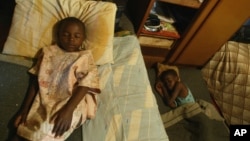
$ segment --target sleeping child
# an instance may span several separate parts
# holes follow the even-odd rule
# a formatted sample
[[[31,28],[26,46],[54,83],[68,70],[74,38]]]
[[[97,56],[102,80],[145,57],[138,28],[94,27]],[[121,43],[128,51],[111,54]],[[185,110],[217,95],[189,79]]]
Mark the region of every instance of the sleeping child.
[[[183,83],[179,81],[179,78],[177,72],[173,69],[169,69],[164,71],[160,74],[160,81],[156,83],[156,89],[159,94],[160,94],[164,101],[165,102],[172,108],[176,108],[176,107],[184,104],[189,103],[195,102],[194,98],[191,92],[187,86]]]
[[[89,50],[79,50],[85,38],[85,28],[84,23],[78,19],[73,17],[69,17],[59,21],[57,36],[58,40],[57,44],[42,48],[41,54],[39,56],[36,65],[30,69],[31,79],[26,98],[16,117],[14,124],[17,128],[17,135],[13,137],[13,140],[47,141],[60,141],[64,140],[78,127],[84,123],[86,119],[94,118],[96,110],[96,94],[100,93],[99,84],[98,72],[91,53]]]

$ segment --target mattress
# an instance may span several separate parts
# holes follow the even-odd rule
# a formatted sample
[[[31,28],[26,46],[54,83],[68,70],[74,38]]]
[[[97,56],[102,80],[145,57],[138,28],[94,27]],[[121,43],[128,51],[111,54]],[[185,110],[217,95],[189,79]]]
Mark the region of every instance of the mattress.
[[[150,84],[137,37],[133,35],[122,37],[115,37],[114,42],[114,63],[103,65],[98,68],[101,79],[101,86],[102,92],[99,97],[98,102],[98,111],[95,119],[87,121],[85,125],[82,126],[83,138],[84,141],[150,141],[167,141],[168,139],[159,112],[155,97],[154,96]]]
[[[203,68],[202,71],[203,77],[207,84],[210,93],[215,102],[225,119],[228,124],[250,124],[250,65],[250,46],[249,44],[232,41],[227,41],[221,48],[211,59]]]

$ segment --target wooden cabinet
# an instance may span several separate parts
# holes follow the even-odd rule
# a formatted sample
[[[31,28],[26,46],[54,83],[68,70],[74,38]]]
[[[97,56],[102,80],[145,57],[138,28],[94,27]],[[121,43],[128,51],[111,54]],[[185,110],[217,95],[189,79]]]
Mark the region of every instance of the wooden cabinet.
[[[202,3],[197,0],[135,0],[129,0],[127,4],[130,18],[134,25],[135,31],[137,35],[141,45],[144,58],[145,62],[148,68],[157,62],[162,62],[166,61],[166,57],[172,52],[180,40],[184,38],[186,30],[190,29],[190,25],[194,22],[193,21],[197,16],[203,7],[202,8],[203,3]],[[173,19],[175,19],[175,23],[173,23],[173,27],[175,27],[178,33],[178,36],[159,35],[153,35],[145,34],[145,29],[144,25],[155,6],[156,2],[158,6],[162,6],[161,8],[166,11],[171,13],[172,12],[181,18],[183,17],[187,21],[182,22],[181,20],[176,18],[174,14]],[[183,24],[182,29],[177,26]],[[158,32],[153,32],[156,33]]]
[[[164,48],[155,46],[145,45],[141,44],[142,48],[142,52],[147,66],[148,67],[157,62],[162,62],[175,65],[186,65],[190,66],[201,67],[205,65],[213,55],[239,28],[249,17],[250,13],[249,10],[250,0],[242,0],[238,1],[232,0],[205,0],[201,3],[198,2],[198,0],[129,0],[127,4],[128,8],[129,16],[134,25],[135,31],[139,39],[140,38],[142,29],[147,18],[152,8],[155,1],[163,2],[177,7],[174,8],[185,9],[189,9],[194,12],[193,16],[189,17],[190,21],[185,28],[181,33],[179,39],[174,39],[172,44]],[[181,11],[176,14],[184,14],[185,17],[185,12]]]
[[[246,22],[248,18],[250,18],[250,0],[241,0],[237,1],[233,0],[208,0],[209,3],[216,3],[214,4],[208,4],[209,7],[212,6],[211,8],[205,7],[206,11],[202,11],[195,22],[193,23],[192,27],[198,27],[192,35],[188,32],[181,42],[179,42],[172,54],[168,56],[167,62],[172,64],[181,65],[188,65],[201,67],[205,65],[213,55],[217,51],[218,51],[225,42],[230,39],[233,34],[240,28],[242,24]],[[210,11],[207,15],[207,11]]]

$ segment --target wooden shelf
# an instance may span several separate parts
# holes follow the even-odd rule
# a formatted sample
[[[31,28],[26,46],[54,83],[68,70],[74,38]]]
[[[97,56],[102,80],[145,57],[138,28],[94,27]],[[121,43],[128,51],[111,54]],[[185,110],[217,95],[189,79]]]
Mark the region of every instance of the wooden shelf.
[[[178,5],[184,6],[197,9],[200,8],[200,7],[202,3],[201,3],[197,0],[156,0],[158,1],[165,2]]]
[[[181,38],[174,40],[173,44],[166,41],[159,41],[159,39],[153,39],[141,38],[140,41],[145,62],[149,67],[156,62],[164,61],[169,64],[194,66],[201,67],[205,65],[214,54],[232,35],[245,21],[249,16],[249,10],[250,0],[243,0],[239,3],[235,3],[235,0],[204,0],[204,2],[199,2],[199,0],[128,0],[127,6],[130,18],[135,28],[135,32],[138,37],[144,36],[141,31],[155,2],[159,2],[163,4],[158,6],[169,6],[176,21],[174,25],[177,28]],[[229,7],[233,5],[235,10],[229,14],[231,9]],[[237,19],[230,23],[236,16]]]
[[[183,25],[178,24],[183,23],[180,18],[184,16],[191,20],[195,14],[201,6],[201,5],[205,3],[200,3],[199,0],[128,0],[127,7],[128,7],[128,11],[130,18],[133,23],[136,35],[137,35],[141,46],[141,50],[147,67],[150,67],[157,62],[161,62],[166,61],[167,57],[171,55],[175,50],[176,46],[178,45],[179,41],[183,40],[185,35],[181,34],[184,33],[178,31],[182,29],[176,29]],[[171,27],[164,30],[164,28],[160,31],[164,31],[164,35],[162,32],[148,32],[144,29],[144,25],[150,13],[154,7],[155,2],[159,2],[159,5],[155,6],[161,6],[161,8],[167,8],[168,5],[169,7],[175,9],[175,11],[180,14],[173,18],[179,17],[179,21],[174,24],[171,24],[176,31],[174,33]],[[192,24],[187,22],[189,21],[184,21],[185,25]],[[188,30],[189,27],[183,27],[184,29],[182,30]],[[158,13],[164,15],[164,11]],[[186,15],[186,11],[188,11],[187,13]]]
[[[147,68],[152,68],[156,63],[160,62],[164,62],[165,61],[165,57],[160,57],[154,56],[154,57],[150,55],[151,56],[143,55],[143,57],[145,64]]]
[[[141,45],[146,47],[148,46],[156,48],[161,48],[170,50],[172,45],[174,42],[174,40],[168,39],[159,38],[144,36],[139,36],[138,38]]]
[[[177,32],[173,31],[174,32],[167,31],[163,31],[163,30],[156,32],[152,32],[148,31],[143,28],[141,31],[140,36],[146,36],[158,38],[156,37],[160,38],[169,39],[179,39],[180,37],[179,33],[176,31]]]

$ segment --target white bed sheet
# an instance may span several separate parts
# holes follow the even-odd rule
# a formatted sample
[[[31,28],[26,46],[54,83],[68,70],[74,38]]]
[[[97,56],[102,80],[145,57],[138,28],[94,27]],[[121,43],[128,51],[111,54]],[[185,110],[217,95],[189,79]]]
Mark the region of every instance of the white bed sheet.
[[[86,141],[168,141],[168,137],[165,131],[158,109],[157,103],[151,88],[147,73],[141,52],[138,40],[136,36],[130,35],[131,36],[119,37],[115,37],[114,42],[114,64],[109,64],[103,65],[98,68],[100,73],[102,93],[100,95],[98,101],[99,102],[97,114],[95,119],[88,121],[83,126],[83,140]]]

